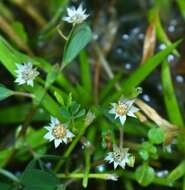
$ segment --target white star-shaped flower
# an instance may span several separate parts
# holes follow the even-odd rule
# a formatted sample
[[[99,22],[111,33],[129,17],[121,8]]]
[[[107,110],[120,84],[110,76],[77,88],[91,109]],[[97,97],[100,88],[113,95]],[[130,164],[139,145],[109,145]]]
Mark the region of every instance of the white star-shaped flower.
[[[105,160],[109,162],[109,163],[113,163],[114,167],[114,169],[116,169],[118,165],[124,169],[125,169],[126,164],[132,167],[133,167],[134,161],[134,156],[131,156],[130,152],[129,154],[128,151],[130,149],[126,148],[118,148],[116,145],[113,149],[113,152],[109,152],[107,156],[106,155]]]
[[[67,8],[67,12],[68,16],[64,17],[63,16],[63,20],[69,23],[72,23],[73,25],[82,23],[85,19],[86,20],[89,15],[84,13],[86,12],[86,9],[84,9],[84,11],[82,5],[78,5],[80,6],[76,9],[74,6],[70,8]]]
[[[109,113],[114,114],[115,114],[115,119],[119,118],[122,125],[124,125],[127,116],[134,117],[136,118],[135,113],[139,111],[140,110],[136,107],[134,106],[133,105],[135,101],[135,99],[123,99],[123,98],[119,100],[118,103],[112,103],[112,108],[109,112]]]
[[[47,128],[48,132],[44,137],[46,139],[50,141],[50,142],[54,140],[55,149],[56,148],[60,145],[60,144],[64,142],[66,145],[68,141],[68,139],[70,139],[74,137],[74,134],[67,129],[67,125],[65,124],[60,123],[58,119],[51,116],[51,122],[48,127],[47,125],[45,128],[46,130]]]
[[[35,82],[33,82],[35,78],[39,75],[39,73],[36,68],[33,68],[33,66],[31,62],[27,62],[29,63],[20,64],[16,64],[16,78],[15,82],[19,84],[17,85],[21,85],[26,84],[33,87],[34,83]]]

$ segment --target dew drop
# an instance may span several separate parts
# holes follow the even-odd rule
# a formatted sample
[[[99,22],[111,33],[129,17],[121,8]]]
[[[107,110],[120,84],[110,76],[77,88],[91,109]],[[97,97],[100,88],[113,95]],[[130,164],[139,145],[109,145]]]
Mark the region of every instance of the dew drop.
[[[132,67],[130,63],[126,63],[125,66],[126,71],[127,70],[130,70]]]
[[[149,102],[151,101],[150,97],[146,94],[145,93],[142,97],[144,101]]]
[[[128,40],[129,39],[129,35],[127,34],[123,34],[122,37],[123,40]]]
[[[169,27],[168,25],[168,31],[172,33],[175,32],[175,26],[174,25],[170,25]]]
[[[171,54],[169,55],[168,55],[167,59],[169,63],[171,63],[175,61],[175,56]]]
[[[160,44],[158,48],[160,50],[164,50],[166,47],[166,45],[164,44]]]
[[[98,172],[104,172],[106,168],[105,169],[105,165],[102,164],[102,165],[97,166],[96,169]]]
[[[183,83],[184,81],[184,80],[183,76],[179,75],[176,76],[176,81],[179,83]]]

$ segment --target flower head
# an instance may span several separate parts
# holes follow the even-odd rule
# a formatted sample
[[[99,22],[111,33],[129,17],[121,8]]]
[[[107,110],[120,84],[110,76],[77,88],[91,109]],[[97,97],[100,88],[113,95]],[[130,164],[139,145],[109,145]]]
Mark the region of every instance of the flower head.
[[[122,148],[114,147],[113,150],[113,152],[109,152],[107,156],[106,155],[105,160],[109,162],[110,163],[112,163],[113,161],[114,169],[116,169],[118,165],[124,169],[126,165],[126,164],[132,167],[133,167],[134,156],[131,156],[130,152],[129,154],[128,151],[130,149],[126,148]]]
[[[84,11],[82,5],[78,5],[80,6],[76,9],[74,6],[70,8],[67,8],[67,12],[68,16],[64,17],[63,16],[63,20],[69,23],[73,23],[75,26],[75,24],[79,24],[83,22],[85,20],[86,20],[89,15],[84,13],[86,12],[85,8]]]
[[[135,114],[135,112],[138,112],[139,110],[137,107],[133,106],[133,105],[135,101],[135,99],[121,99],[117,102],[119,103],[112,103],[112,108],[109,112],[109,113],[114,114],[115,114],[115,119],[118,118],[119,118],[122,125],[124,125],[125,121],[126,121],[126,117],[127,115],[132,117],[136,117]]]
[[[50,141],[50,142],[54,140],[54,144],[56,149],[60,144],[60,143],[65,142],[63,143],[67,144],[69,138],[70,139],[74,137],[74,134],[67,129],[67,125],[65,124],[60,123],[58,119],[53,117],[51,117],[51,121],[50,125],[45,127],[48,131],[48,133],[43,137],[46,139]]]
[[[15,82],[19,84],[19,85],[26,84],[32,86],[34,85],[33,81],[39,74],[39,73],[36,68],[33,68],[33,66],[31,62],[27,62],[29,63],[20,64],[16,64],[16,78]]]

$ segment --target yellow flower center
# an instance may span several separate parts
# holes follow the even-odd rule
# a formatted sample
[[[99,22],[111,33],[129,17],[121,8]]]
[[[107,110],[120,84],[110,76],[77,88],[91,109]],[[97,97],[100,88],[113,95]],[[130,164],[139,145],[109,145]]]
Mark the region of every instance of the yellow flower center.
[[[63,139],[66,135],[67,131],[65,127],[64,128],[63,124],[59,124],[55,126],[52,131],[52,135],[57,139]]]
[[[120,103],[116,106],[116,110],[115,110],[118,115],[122,116],[126,114],[128,110],[128,106],[126,104]]]

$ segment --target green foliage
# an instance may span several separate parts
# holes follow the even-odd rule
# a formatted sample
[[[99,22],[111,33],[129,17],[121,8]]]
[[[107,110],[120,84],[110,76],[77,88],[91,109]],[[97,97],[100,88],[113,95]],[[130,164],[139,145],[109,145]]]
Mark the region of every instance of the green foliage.
[[[157,149],[154,145],[149,142],[143,142],[141,146],[138,153],[139,153],[140,157],[145,161],[149,159],[149,158],[153,159],[157,159],[158,157]]]
[[[185,190],[184,138],[184,129],[183,110],[179,108],[184,102],[183,98],[178,101],[182,94],[181,89],[177,89],[171,75],[171,66],[165,59],[173,52],[178,60],[182,50],[178,47],[181,41],[177,41],[176,33],[166,32],[165,26],[169,25],[173,9],[172,5],[177,5],[183,18],[184,16],[184,3],[180,0],[174,1],[157,0],[149,8],[146,1],[134,6],[142,7],[142,11],[136,12],[136,19],[140,19],[139,14],[143,19],[143,8],[149,16],[149,22],[153,23],[154,31],[153,38],[156,38],[156,44],[163,43],[167,46],[162,51],[156,47],[148,61],[140,63],[141,43],[138,49],[137,38],[143,37],[134,30],[128,33],[128,39],[120,40],[120,23],[125,27],[125,23],[132,27],[131,21],[133,17],[129,1],[124,2],[120,0],[115,2],[116,6],[112,9],[113,4],[106,2],[111,11],[101,10],[100,14],[96,14],[100,6],[96,6],[96,2],[91,8],[91,3],[86,2],[88,19],[93,21],[91,25],[95,34],[93,34],[88,23],[74,24],[65,24],[62,20],[63,14],[67,14],[66,7],[70,2],[69,0],[43,1],[26,2],[14,0],[10,3],[0,2],[0,32],[4,31],[0,34],[0,62],[2,70],[2,81],[6,86],[0,84],[0,101],[10,97],[7,101],[3,101],[0,110],[0,151],[0,190],[61,190],[74,188],[72,181],[79,186],[76,180],[80,179],[83,188],[88,188],[89,182],[92,178],[96,179],[98,184],[104,189],[108,188],[105,183],[101,183],[100,180],[115,180],[114,174],[118,175],[120,184],[124,184],[125,190],[133,190],[136,183],[138,190],[145,186],[149,189],[166,188]],[[131,118],[128,114],[126,123],[122,127],[118,119],[115,119],[115,114],[110,114],[111,103],[118,102],[121,97],[125,97],[136,100],[133,105],[141,109],[135,114],[136,118]],[[22,64],[30,61],[40,74],[34,81],[34,86],[19,85],[14,82],[16,77],[16,64]],[[112,152],[114,146],[129,148],[129,154],[123,156],[127,167],[113,171],[112,165],[103,161],[108,152]],[[55,142],[59,139],[54,132],[58,132],[63,142],[56,150],[45,138],[47,131],[45,127],[54,126],[58,130],[51,129],[50,134]],[[158,78],[153,72],[161,65],[158,71],[161,75],[162,85],[162,91],[159,97],[155,97],[155,90],[158,86]],[[150,103],[139,101],[142,88],[136,88],[142,85],[143,92],[151,95]],[[120,65],[119,62],[125,64],[128,59],[135,66],[139,65],[137,68],[133,67],[134,71]],[[137,168],[129,170],[126,156],[131,156],[132,162],[137,164]],[[65,42],[57,32],[58,26],[65,34],[69,31]],[[129,17],[123,13],[124,22],[117,22],[124,11],[129,12]],[[64,137],[68,135],[70,130],[75,136],[64,141]],[[168,121],[161,103],[164,98]],[[53,124],[54,119],[50,121],[51,116],[58,118],[57,124]],[[124,47],[124,52],[117,50],[118,44]],[[124,114],[128,113],[128,107],[121,103],[124,108]],[[71,68],[63,69],[75,60],[77,64],[70,64]],[[157,78],[157,85],[155,81],[150,82],[153,76]],[[16,177],[17,170],[20,170],[20,176]],[[98,38],[91,42],[93,35]],[[116,105],[115,112],[120,111]],[[113,154],[119,157],[120,152]],[[89,44],[88,50],[83,49]],[[175,16],[179,10],[175,9]],[[147,41],[146,34],[143,39]],[[131,48],[133,40],[135,45]],[[179,140],[175,141],[177,135]],[[4,72],[5,68],[9,73]],[[16,11],[20,9],[20,14]],[[13,45],[9,45],[10,40]]]
[[[172,171],[169,175],[167,179],[169,182],[173,182],[180,178],[184,176],[185,172],[185,161],[182,161],[176,168],[172,170]]]
[[[12,27],[14,30],[23,41],[27,43],[28,41],[28,37],[23,25],[21,22],[16,22],[18,21],[12,23]]]
[[[156,144],[160,144],[164,142],[165,136],[164,131],[160,128],[153,128],[151,129],[150,129],[148,133],[148,137],[151,143]]]
[[[64,51],[63,62],[63,66],[65,66],[69,64],[80,52],[89,42],[92,38],[92,35],[91,30],[88,25],[84,24],[83,24],[76,26],[73,30],[66,43]]]
[[[15,93],[11,90],[10,90],[4,86],[5,85],[0,84],[0,101],[5,99],[13,95]]]
[[[51,70],[47,75],[45,84],[45,88],[49,88],[50,84],[51,86],[53,82],[55,82],[56,78],[57,79],[59,71],[60,71],[59,65],[56,65],[52,66]]]
[[[147,186],[152,183],[155,177],[155,173],[154,169],[146,164],[145,164],[141,166],[139,166],[136,170],[135,175],[136,179],[140,185],[141,184],[143,186]]]
[[[180,108],[179,108],[175,93],[173,85],[170,71],[170,67],[169,63],[165,61],[162,65],[162,69],[161,73],[162,83],[164,98],[166,109],[168,116],[171,122],[179,126],[180,127],[184,126],[184,123],[183,118],[181,114]]]
[[[41,170],[34,167],[34,163],[33,165],[28,165],[28,166],[25,170],[21,178],[21,183],[24,187],[24,190],[29,190],[33,189],[38,190],[54,190],[56,189],[59,182],[55,175],[52,173],[48,171]]]

